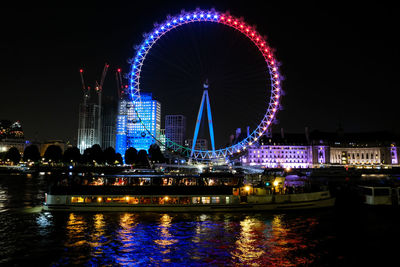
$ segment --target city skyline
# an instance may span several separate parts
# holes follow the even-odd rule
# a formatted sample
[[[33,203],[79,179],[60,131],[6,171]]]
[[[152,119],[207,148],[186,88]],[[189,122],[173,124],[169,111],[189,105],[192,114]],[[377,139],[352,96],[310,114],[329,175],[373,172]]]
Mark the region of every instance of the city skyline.
[[[283,99],[284,110],[278,113],[279,124],[276,128],[285,128],[289,132],[302,132],[305,126],[326,131],[334,131],[340,124],[347,131],[399,130],[399,126],[394,124],[396,111],[395,98],[385,97],[395,90],[396,58],[398,54],[391,36],[394,19],[389,7],[375,6],[349,7],[342,9],[340,5],[327,7],[306,5],[297,11],[295,7],[286,7],[275,5],[259,8],[273,12],[260,15],[241,4],[219,2],[198,7],[205,8],[214,7],[220,11],[230,10],[233,15],[244,17],[249,24],[257,24],[257,30],[268,37],[268,42],[276,51],[285,79],[282,86],[286,93]],[[1,119],[17,120],[21,121],[27,139],[58,139],[74,141],[77,131],[79,105],[82,95],[78,69],[84,67],[87,83],[93,83],[100,76],[102,64],[109,62],[112,68],[122,67],[126,73],[130,70],[126,60],[134,56],[133,46],[141,42],[143,33],[151,30],[154,21],[162,21],[167,13],[179,13],[181,9],[192,10],[198,6],[177,2],[173,4],[159,4],[159,8],[151,9],[150,5],[136,6],[135,15],[127,16],[128,10],[96,8],[98,13],[109,19],[93,22],[84,15],[79,23],[68,17],[71,12],[80,15],[86,14],[87,9],[37,9],[31,13],[26,10],[10,10],[9,15],[15,15],[7,19],[6,41],[0,44],[6,60],[2,67],[2,98],[14,100],[5,102],[0,109]],[[105,94],[117,94],[113,72],[109,73],[104,86]],[[17,18],[25,23],[25,27],[12,24]],[[174,105],[173,101],[169,104],[162,100],[163,105]]]

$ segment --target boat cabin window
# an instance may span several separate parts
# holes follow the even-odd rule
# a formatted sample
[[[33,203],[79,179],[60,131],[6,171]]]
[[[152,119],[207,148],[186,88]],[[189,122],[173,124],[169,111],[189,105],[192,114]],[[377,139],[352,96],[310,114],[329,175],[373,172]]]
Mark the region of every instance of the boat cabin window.
[[[220,202],[220,197],[212,197],[212,203],[215,204],[219,204]]]
[[[139,198],[135,197],[131,197],[127,196],[128,197],[125,197],[126,202],[129,204],[139,204]]]
[[[179,202],[179,204],[183,204],[186,205],[190,204],[190,197],[180,197]]]
[[[83,203],[84,202],[84,198],[82,197],[71,197],[71,203]]]
[[[201,202],[201,201],[200,197],[192,197],[192,203],[195,204],[200,204]]]
[[[158,204],[162,205],[167,204],[178,204],[178,197],[170,197],[166,196],[164,197],[154,197],[152,198],[153,202],[153,204]]]
[[[387,188],[374,188],[374,196],[386,196],[390,195],[390,190]]]
[[[140,203],[143,204],[151,204],[151,197],[140,197]]]
[[[205,204],[210,204],[210,197],[202,197],[202,203]]]

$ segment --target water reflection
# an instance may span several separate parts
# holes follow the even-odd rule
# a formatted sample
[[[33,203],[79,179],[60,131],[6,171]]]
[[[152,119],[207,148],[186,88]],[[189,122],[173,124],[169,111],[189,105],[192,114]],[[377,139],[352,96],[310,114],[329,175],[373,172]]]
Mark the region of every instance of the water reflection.
[[[238,259],[240,263],[248,264],[252,264],[256,260],[261,258],[265,252],[264,250],[262,241],[264,240],[263,232],[266,226],[257,219],[247,216],[244,220],[240,221],[241,230],[236,243],[237,248],[232,252],[233,257]]]
[[[136,215],[129,213],[125,213],[120,216],[119,228],[116,232],[117,236],[117,243],[120,245],[116,254],[116,262],[120,265],[129,265],[135,262],[135,257],[132,257],[137,249],[142,249],[139,245],[138,238],[136,238],[135,233],[137,230],[136,228],[138,224],[136,220]]]
[[[104,239],[104,234],[105,234],[104,230],[105,224],[104,219],[104,215],[99,213],[100,214],[95,214],[93,217],[93,225],[94,227],[90,242],[89,243],[91,247],[95,250],[91,253],[97,254],[101,254],[103,250],[102,245],[107,241],[105,240]]]
[[[44,238],[48,238],[57,232],[58,244],[61,252],[55,265],[105,265],[114,266],[118,265],[161,266],[165,265],[196,266],[200,265],[223,266],[286,266],[309,265],[314,263],[318,257],[315,250],[319,240],[313,237],[318,221],[317,217],[290,216],[282,214],[268,215],[253,214],[249,215],[231,214],[145,214],[123,213],[77,213],[63,214],[41,213],[36,216],[37,233]]]
[[[310,253],[315,246],[316,242],[308,240],[307,232],[312,231],[316,223],[316,218],[307,218],[305,222],[301,218],[297,218],[293,221],[289,218],[285,218],[285,215],[279,214],[273,216],[270,220],[262,221],[252,216],[248,216],[240,222],[240,231],[236,241],[236,247],[232,252],[232,261],[236,264],[263,266],[290,266],[307,265],[313,262],[315,258],[314,254]]]
[[[66,227],[66,240],[64,244],[66,248],[66,255],[61,260],[61,262],[76,264],[82,264],[86,258],[82,252],[87,250],[88,242],[86,238],[86,234],[88,229],[87,224],[83,216],[78,214],[70,213],[69,216]]]

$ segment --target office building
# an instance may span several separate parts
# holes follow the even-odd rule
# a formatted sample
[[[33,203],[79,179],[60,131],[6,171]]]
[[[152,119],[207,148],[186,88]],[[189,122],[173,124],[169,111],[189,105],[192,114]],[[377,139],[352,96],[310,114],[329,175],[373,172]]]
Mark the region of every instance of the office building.
[[[166,115],[165,120],[165,137],[168,142],[168,147],[176,150],[179,147],[174,144],[180,145],[178,146],[183,146],[184,144],[186,133],[186,117],[183,115]]]
[[[161,124],[161,103],[153,99],[151,93],[144,93],[142,92],[140,96],[140,101],[135,102],[134,105],[125,97],[120,100],[118,107],[116,141],[116,151],[124,156],[126,149],[132,147],[139,151],[140,150],[148,150],[151,144],[155,143],[160,136]]]

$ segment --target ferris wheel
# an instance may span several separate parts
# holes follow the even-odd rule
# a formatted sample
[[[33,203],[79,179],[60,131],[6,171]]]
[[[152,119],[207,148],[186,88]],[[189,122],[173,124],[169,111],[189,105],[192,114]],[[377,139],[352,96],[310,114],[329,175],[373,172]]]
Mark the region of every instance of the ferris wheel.
[[[131,60],[131,71],[129,75],[130,82],[129,99],[134,103],[140,103],[141,99],[141,90],[140,86],[142,66],[143,66],[147,55],[150,53],[151,49],[157,41],[173,29],[191,23],[214,23],[224,25],[233,28],[245,36],[255,45],[265,61],[269,75],[268,83],[270,83],[270,93],[266,92],[267,97],[265,114],[255,129],[245,138],[239,142],[221,149],[205,150],[198,150],[181,146],[168,140],[165,141],[157,140],[156,136],[152,135],[153,138],[166,147],[171,147],[192,158],[200,160],[205,160],[219,158],[226,158],[230,156],[244,151],[266,133],[276,117],[279,109],[282,94],[281,85],[281,77],[276,59],[271,48],[266,41],[264,37],[257,32],[256,29],[248,24],[243,20],[235,17],[226,12],[224,13],[213,10],[198,10],[185,12],[175,16],[168,16],[164,22],[158,25],[149,33],[144,35],[144,39],[138,47],[135,57]],[[140,122],[139,112],[135,109],[136,116]]]

